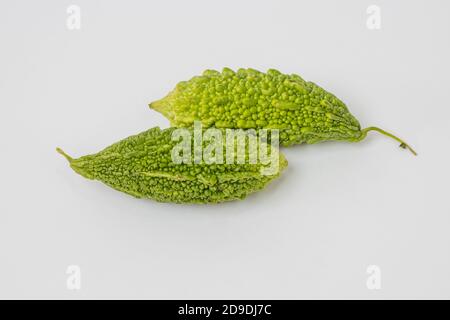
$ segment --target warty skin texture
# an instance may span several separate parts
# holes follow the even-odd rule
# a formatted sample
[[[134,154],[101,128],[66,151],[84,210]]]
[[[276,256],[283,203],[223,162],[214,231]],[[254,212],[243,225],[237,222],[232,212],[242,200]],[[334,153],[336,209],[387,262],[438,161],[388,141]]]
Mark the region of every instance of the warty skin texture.
[[[177,164],[172,161],[171,154],[173,148],[178,142],[172,140],[172,133],[176,128],[161,130],[158,126],[138,134],[124,139],[95,154],[85,156],[75,159],[71,157],[58,148],[57,149],[69,162],[72,169],[84,177],[89,179],[98,180],[115,189],[126,193],[138,198],[148,198],[162,202],[189,203],[216,203],[233,200],[243,199],[249,194],[264,188],[270,181],[276,178],[287,165],[287,161],[281,153],[279,153],[279,170],[272,175],[262,175],[260,170],[264,165],[260,163],[254,164],[205,164]]]
[[[188,81],[181,81],[165,98],[149,103],[149,107],[159,112],[169,119],[172,126],[189,127],[198,119],[206,127],[214,126],[219,128],[264,129],[280,129],[280,143],[284,146],[303,143],[311,144],[331,140],[341,140],[355,142],[363,140],[369,131],[377,131],[392,138],[401,143],[400,146],[408,149],[415,154],[414,150],[401,139],[377,127],[369,127],[362,130],[358,121],[349,111],[345,104],[333,95],[312,82],[307,82],[299,76],[294,74],[288,75],[273,69],[263,73],[253,69],[240,69],[236,72],[228,68],[224,68],[221,72],[213,70],[207,70],[200,76],[196,76]]]

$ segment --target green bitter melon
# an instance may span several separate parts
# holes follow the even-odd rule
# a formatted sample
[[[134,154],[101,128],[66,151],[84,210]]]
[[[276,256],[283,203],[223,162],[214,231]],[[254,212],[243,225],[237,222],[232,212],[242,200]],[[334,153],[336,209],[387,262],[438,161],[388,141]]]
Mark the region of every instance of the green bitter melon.
[[[280,129],[280,143],[284,146],[301,143],[306,143],[310,144],[328,140],[344,140],[354,142],[363,140],[369,131],[377,131],[398,141],[403,148],[408,148],[413,154],[417,154],[407,143],[395,136],[377,127],[369,127],[362,130],[359,123],[341,100],[312,82],[307,82],[297,75],[287,75],[273,69],[263,73],[253,69],[240,69],[236,72],[228,68],[224,68],[222,72],[207,70],[200,76],[196,76],[189,80],[178,83],[173,91],[162,99],[148,105],[168,118],[173,126],[186,127],[191,126],[195,120],[200,120],[205,127],[213,126],[220,128],[251,128]]]
[[[245,140],[245,163],[205,163],[205,161],[195,163],[195,150],[190,154],[192,162],[185,162],[178,164],[173,162],[172,152],[179,142],[171,137],[176,128],[162,129],[155,127],[139,134],[124,139],[95,154],[83,156],[76,159],[72,158],[59,148],[57,149],[69,162],[72,169],[85,178],[98,180],[115,189],[139,198],[148,198],[163,202],[188,203],[215,203],[232,200],[243,199],[249,194],[264,188],[270,181],[279,176],[280,172],[287,166],[287,161],[278,149],[258,139],[257,144],[258,148],[266,147],[269,155],[276,156],[279,165],[269,174],[262,172],[273,164],[259,162],[255,163],[249,163],[250,152],[248,146],[250,140]],[[229,152],[225,148],[224,155]],[[235,151],[238,145],[234,143]],[[223,139],[227,136],[224,132]],[[194,142],[190,145],[194,148]]]

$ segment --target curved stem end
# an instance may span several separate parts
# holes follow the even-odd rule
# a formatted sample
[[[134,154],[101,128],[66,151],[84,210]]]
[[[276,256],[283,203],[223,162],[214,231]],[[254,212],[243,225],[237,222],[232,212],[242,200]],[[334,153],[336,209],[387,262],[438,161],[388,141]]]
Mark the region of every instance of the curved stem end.
[[[384,130],[377,127],[369,127],[362,130],[361,131],[361,139],[362,139],[366,136],[369,131],[376,131],[395,140],[400,143],[400,147],[404,149],[408,149],[413,155],[417,156],[417,152],[410,146],[404,141],[396,136]]]

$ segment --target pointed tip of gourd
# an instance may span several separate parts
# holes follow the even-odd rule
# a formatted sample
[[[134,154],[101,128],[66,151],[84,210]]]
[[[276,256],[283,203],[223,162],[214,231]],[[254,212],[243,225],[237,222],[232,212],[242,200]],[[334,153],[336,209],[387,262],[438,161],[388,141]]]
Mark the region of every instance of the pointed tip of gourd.
[[[57,147],[56,150],[57,152],[66,158],[69,162],[69,163],[73,161],[73,158],[71,157],[62,150],[61,148]]]
[[[149,108],[158,112],[161,113],[161,109],[159,105],[158,106],[158,101],[154,101],[148,104],[148,106]]]
[[[170,119],[170,114],[169,109],[165,100],[166,99],[161,99],[152,102],[148,105],[150,109],[152,109],[160,113],[164,116]]]
[[[149,108],[160,112],[161,106],[159,102],[159,100],[155,100],[157,101],[154,101],[148,104]]]
[[[75,172],[88,179],[94,179],[93,175],[84,167],[82,163],[81,164],[77,161],[64,152],[61,148],[57,147],[56,151],[67,159],[70,165],[70,166]]]

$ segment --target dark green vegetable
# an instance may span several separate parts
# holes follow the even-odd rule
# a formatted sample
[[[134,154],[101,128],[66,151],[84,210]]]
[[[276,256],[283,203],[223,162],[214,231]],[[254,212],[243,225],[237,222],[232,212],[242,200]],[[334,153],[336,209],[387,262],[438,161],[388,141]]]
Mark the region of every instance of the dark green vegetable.
[[[195,120],[199,120],[205,127],[231,128],[280,129],[280,143],[285,146],[301,143],[306,143],[310,144],[328,140],[343,140],[353,142],[362,141],[369,131],[376,131],[392,138],[401,143],[401,147],[408,148],[413,154],[417,154],[409,145],[397,137],[377,127],[370,127],[363,129],[342,101],[312,82],[307,82],[297,75],[287,75],[272,69],[265,73],[252,69],[240,69],[236,72],[225,67],[222,72],[207,70],[200,76],[193,77],[190,81],[179,82],[175,89],[164,98],[150,104],[151,108],[158,111],[168,118],[173,126],[188,127],[192,125]]]
[[[60,149],[57,149],[69,162],[72,169],[84,177],[90,179],[98,180],[115,189],[140,198],[148,198],[164,202],[189,203],[215,203],[232,200],[243,199],[249,194],[264,188],[270,181],[277,177],[287,165],[285,158],[277,149],[258,140],[257,150],[250,151],[249,140],[246,140],[245,157],[246,162],[242,164],[234,163],[230,164],[222,163],[194,163],[195,158],[194,141],[189,140],[191,154],[184,163],[178,164],[174,162],[172,152],[180,142],[171,137],[176,128],[162,130],[156,127],[118,142],[95,154],[85,156],[75,159],[69,156]],[[261,148],[267,148],[269,154],[278,164],[270,174],[264,171],[274,164],[259,162],[252,164],[248,161],[251,157],[250,153],[262,150]],[[225,142],[223,150],[225,158],[228,152]],[[182,129],[191,134],[193,129]],[[224,134],[222,139],[226,140],[224,130],[218,130]],[[233,151],[237,151],[236,145]],[[208,143],[203,142],[203,146]]]

